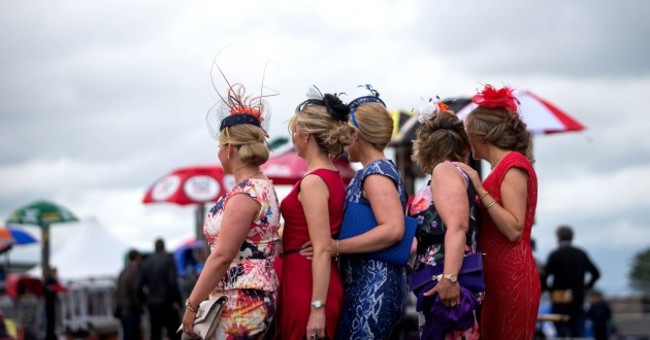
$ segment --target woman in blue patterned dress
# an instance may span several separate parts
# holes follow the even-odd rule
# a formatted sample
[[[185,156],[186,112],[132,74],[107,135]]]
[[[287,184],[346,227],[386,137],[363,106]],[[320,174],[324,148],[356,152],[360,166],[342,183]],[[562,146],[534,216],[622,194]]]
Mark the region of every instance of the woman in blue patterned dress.
[[[388,248],[401,240],[404,233],[404,213],[407,200],[407,194],[403,183],[395,166],[384,154],[383,150],[391,139],[393,128],[393,121],[383,102],[378,98],[378,94],[371,89],[375,95],[358,98],[350,103],[352,134],[352,144],[346,148],[350,161],[363,163],[364,168],[358,171],[348,186],[346,194],[346,202],[356,202],[370,204],[378,225],[371,230],[358,236],[342,240],[333,240],[333,248],[337,254],[341,254],[340,268],[345,290],[342,315],[337,332],[337,339],[388,339],[403,316],[406,293],[406,280],[404,267],[368,258],[362,254]]]

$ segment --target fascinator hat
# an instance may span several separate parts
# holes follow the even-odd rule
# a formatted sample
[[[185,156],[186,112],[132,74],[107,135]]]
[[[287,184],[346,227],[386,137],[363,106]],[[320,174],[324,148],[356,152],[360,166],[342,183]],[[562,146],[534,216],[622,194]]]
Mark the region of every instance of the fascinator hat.
[[[454,113],[449,106],[441,101],[440,97],[436,96],[437,101],[430,97],[428,101],[425,105],[413,110],[417,115],[418,121],[422,124],[429,120],[433,119],[438,113],[445,112],[452,114]]]
[[[487,83],[482,90],[471,98],[472,102],[479,106],[491,109],[504,109],[513,114],[517,114],[519,104],[520,104],[519,100],[514,95],[512,89],[506,86],[498,89]]]
[[[379,98],[380,94],[369,84],[361,85],[357,87],[363,87],[370,91],[371,95],[359,97],[353,100],[348,104],[350,109],[350,121],[354,127],[359,128],[359,126],[355,117],[355,112],[358,106],[365,103],[379,103],[385,107],[387,107],[383,100]]]
[[[307,95],[308,99],[299,104],[296,108],[295,112],[300,112],[310,105],[315,105],[324,106],[333,120],[343,122],[348,121],[350,111],[348,106],[341,101],[339,97],[341,93],[332,93],[334,94],[327,93],[323,94],[318,87],[314,85],[308,90]]]
[[[212,85],[219,98],[217,102],[208,111],[206,115],[206,122],[209,134],[213,138],[218,140],[221,132],[229,127],[241,124],[248,124],[260,127],[268,139],[268,133],[270,122],[271,109],[265,98],[277,95],[277,92],[265,93],[264,77],[268,63],[265,66],[262,78],[262,83],[259,88],[259,93],[247,95],[245,86],[241,83],[231,83],[226,77],[223,71],[217,61],[218,54],[213,61],[211,71],[211,75]],[[213,75],[215,68],[225,83],[226,89],[225,95],[221,93],[215,83]]]

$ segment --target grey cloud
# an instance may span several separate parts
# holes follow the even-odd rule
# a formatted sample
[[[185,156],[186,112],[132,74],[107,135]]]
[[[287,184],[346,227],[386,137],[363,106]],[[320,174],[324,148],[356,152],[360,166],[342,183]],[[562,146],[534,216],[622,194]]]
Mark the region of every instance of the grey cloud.
[[[419,29],[415,39],[429,41],[431,50],[449,57],[449,63],[458,69],[474,73],[479,76],[524,74],[531,75],[552,74],[591,78],[605,75],[615,77],[635,77],[649,74],[650,45],[646,44],[646,32],[650,31],[650,23],[644,18],[650,7],[647,2],[640,0],[611,2],[582,0],[578,1],[519,1],[448,3],[428,3],[428,11],[420,11]]]

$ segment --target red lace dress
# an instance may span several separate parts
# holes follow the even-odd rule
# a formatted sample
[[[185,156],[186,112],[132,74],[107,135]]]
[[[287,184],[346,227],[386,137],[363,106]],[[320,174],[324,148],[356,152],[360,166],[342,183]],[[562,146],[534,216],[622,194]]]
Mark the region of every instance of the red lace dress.
[[[528,173],[527,198],[525,223],[522,238],[515,242],[509,241],[497,228],[485,209],[481,208],[482,220],[478,241],[478,249],[485,253],[484,264],[486,291],[485,299],[483,303],[480,328],[483,339],[533,339],[540,297],[540,281],[536,263],[533,257],[530,242],[537,201],[537,177],[530,161],[519,152],[509,152],[486,179],[483,184],[485,188],[498,203],[502,204],[500,188],[507,171],[514,167],[522,169]]]
[[[283,236],[284,257],[282,259],[282,267],[280,289],[279,318],[276,333],[276,339],[304,339],[311,309],[312,289],[312,261],[297,252],[303,244],[310,240],[303,208],[298,198],[300,182],[298,182],[282,202],[280,209],[285,222]],[[336,170],[318,169],[312,172],[323,179],[329,190],[329,200],[328,204],[330,227],[331,236],[338,234],[342,221],[345,196],[345,186],[340,175]],[[326,334],[328,339],[334,339],[342,305],[344,291],[341,278],[336,265],[333,261],[330,267],[330,277],[325,309],[326,313]]]

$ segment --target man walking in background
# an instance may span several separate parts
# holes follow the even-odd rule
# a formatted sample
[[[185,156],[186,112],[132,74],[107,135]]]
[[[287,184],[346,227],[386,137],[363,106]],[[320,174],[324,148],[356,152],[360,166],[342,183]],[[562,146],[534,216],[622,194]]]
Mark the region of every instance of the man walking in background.
[[[585,337],[585,319],[584,300],[586,291],[592,288],[601,275],[584,251],[572,246],[573,232],[569,226],[561,225],[556,232],[559,247],[549,255],[542,278],[542,288],[551,291],[552,313],[569,315],[569,322],[555,322],[557,337]],[[553,276],[552,286],[548,286],[548,276]],[[585,284],[585,276],[589,273],[589,281]]]
[[[155,340],[162,340],[162,328],[167,329],[167,337],[171,339],[180,339],[176,331],[180,324],[179,312],[181,304],[180,291],[177,282],[175,262],[171,254],[166,253],[164,241],[158,238],[155,242],[155,253],[145,260],[142,266],[141,277],[141,287],[145,293],[150,319],[150,339]]]
[[[128,261],[127,265],[120,274],[118,278],[116,295],[117,299],[117,313],[116,317],[120,319],[122,326],[124,340],[141,340],[141,315],[143,311],[142,303],[143,299],[142,292],[139,287],[140,277],[140,268],[141,256],[139,252],[133,249],[128,252]]]

